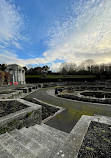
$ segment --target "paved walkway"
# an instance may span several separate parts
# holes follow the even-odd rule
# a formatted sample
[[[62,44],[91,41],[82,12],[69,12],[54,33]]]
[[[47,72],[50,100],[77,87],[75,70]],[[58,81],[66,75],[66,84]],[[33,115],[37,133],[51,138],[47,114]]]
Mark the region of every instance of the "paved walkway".
[[[42,88],[44,89],[39,89],[35,92],[27,96],[27,97],[36,98],[43,101],[53,105],[60,106],[66,108],[63,112],[59,114],[47,122],[46,124],[51,126],[53,127],[69,133],[74,126],[83,114],[84,115],[88,115],[93,116],[94,114],[110,116],[111,118],[111,107],[104,104],[98,104],[83,102],[72,100],[65,99],[57,97],[54,96],[48,93],[47,92],[48,88]],[[51,90],[51,89],[52,88],[48,89]]]

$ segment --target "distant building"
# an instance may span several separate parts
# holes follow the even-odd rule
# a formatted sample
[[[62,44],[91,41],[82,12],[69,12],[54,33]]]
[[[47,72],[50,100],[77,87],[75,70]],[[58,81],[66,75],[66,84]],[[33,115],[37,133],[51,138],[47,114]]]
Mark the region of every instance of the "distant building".
[[[8,65],[5,71],[10,73],[10,83],[14,84],[15,83],[21,84],[25,84],[25,70],[23,69],[24,68],[16,64],[10,64],[12,65]]]

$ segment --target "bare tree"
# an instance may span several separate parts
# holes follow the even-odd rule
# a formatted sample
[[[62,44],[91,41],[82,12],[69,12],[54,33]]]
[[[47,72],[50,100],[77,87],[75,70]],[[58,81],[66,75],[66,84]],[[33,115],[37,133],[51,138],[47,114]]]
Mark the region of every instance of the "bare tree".
[[[95,65],[95,63],[92,59],[88,59],[86,60],[80,64],[80,69],[87,70],[91,71],[91,67]]]
[[[8,85],[10,78],[10,73],[9,72],[5,72],[5,81],[7,85]]]
[[[5,72],[0,70],[0,76],[1,86],[3,86],[5,77]]]

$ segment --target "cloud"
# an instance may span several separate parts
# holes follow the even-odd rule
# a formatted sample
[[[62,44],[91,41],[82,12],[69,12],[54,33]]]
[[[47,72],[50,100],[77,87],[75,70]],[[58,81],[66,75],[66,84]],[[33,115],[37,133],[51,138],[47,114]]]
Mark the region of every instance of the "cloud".
[[[49,66],[51,69],[51,71],[55,72],[59,72],[61,66],[61,62],[55,62],[57,63],[51,62],[53,63],[49,64]]]
[[[110,62],[110,58],[108,61],[108,55],[107,50],[111,52],[111,21],[110,23],[111,17],[111,1],[109,0],[85,1],[81,0],[78,2],[73,3],[69,12],[68,13],[67,17],[65,17],[65,19],[61,24],[61,20],[56,22],[54,27],[52,27],[49,31],[50,37],[49,48],[50,46],[50,51],[45,52],[44,55],[48,60],[52,60],[61,59],[67,62],[73,62],[71,61],[78,63],[86,59],[91,58],[92,58],[98,62]],[[103,54],[103,49],[104,51],[104,57],[101,58],[101,54]]]
[[[22,40],[23,40],[24,37],[22,37],[22,33],[24,33],[22,31],[24,27],[24,21],[23,17],[19,12],[19,8],[16,7],[13,2],[15,1],[8,0],[10,1],[4,0],[0,0],[0,45],[2,45],[2,49],[0,46],[0,53],[3,52],[5,53],[5,50],[9,50],[7,49],[11,46],[13,46],[19,49],[23,49],[22,48],[20,45],[19,41]]]
[[[9,56],[7,52],[0,54],[0,62],[2,62],[2,58],[7,63],[12,63],[16,62],[18,64],[22,65],[35,64],[39,65],[40,64],[46,64],[51,63],[52,70],[56,69],[57,70],[61,63],[58,61],[71,62],[79,63],[87,59],[93,59],[97,63],[102,63],[102,62],[106,63],[110,62],[111,56],[111,8],[111,0],[88,0],[86,1],[82,0],[77,1],[72,1],[70,7],[68,7],[66,12],[63,17],[58,19],[53,26],[49,28],[48,32],[49,36],[46,42],[48,46],[48,51],[43,52],[43,56],[38,58],[22,59],[18,59],[17,55],[13,52],[9,50],[8,52],[13,53]],[[0,3],[0,42],[4,44],[0,46],[1,50],[12,43],[16,48],[22,49],[18,41],[19,39],[23,40],[23,37],[21,35],[22,30],[21,29],[24,24],[23,17],[19,14],[19,10],[11,3],[5,0],[1,0]]]

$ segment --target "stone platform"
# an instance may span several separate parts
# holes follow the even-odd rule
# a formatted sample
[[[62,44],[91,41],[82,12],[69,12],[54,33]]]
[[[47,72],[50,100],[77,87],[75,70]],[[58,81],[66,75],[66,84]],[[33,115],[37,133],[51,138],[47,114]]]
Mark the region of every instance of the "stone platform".
[[[97,115],[93,116],[89,116],[83,115],[76,125],[69,134],[53,128],[44,124],[31,126],[29,128],[25,128],[25,127],[19,130],[16,129],[10,132],[0,135],[0,157],[3,158],[77,158],[78,156],[78,152],[83,141],[83,140],[88,128],[91,121],[96,121],[101,123],[105,123],[111,125],[111,118],[109,117]]]

